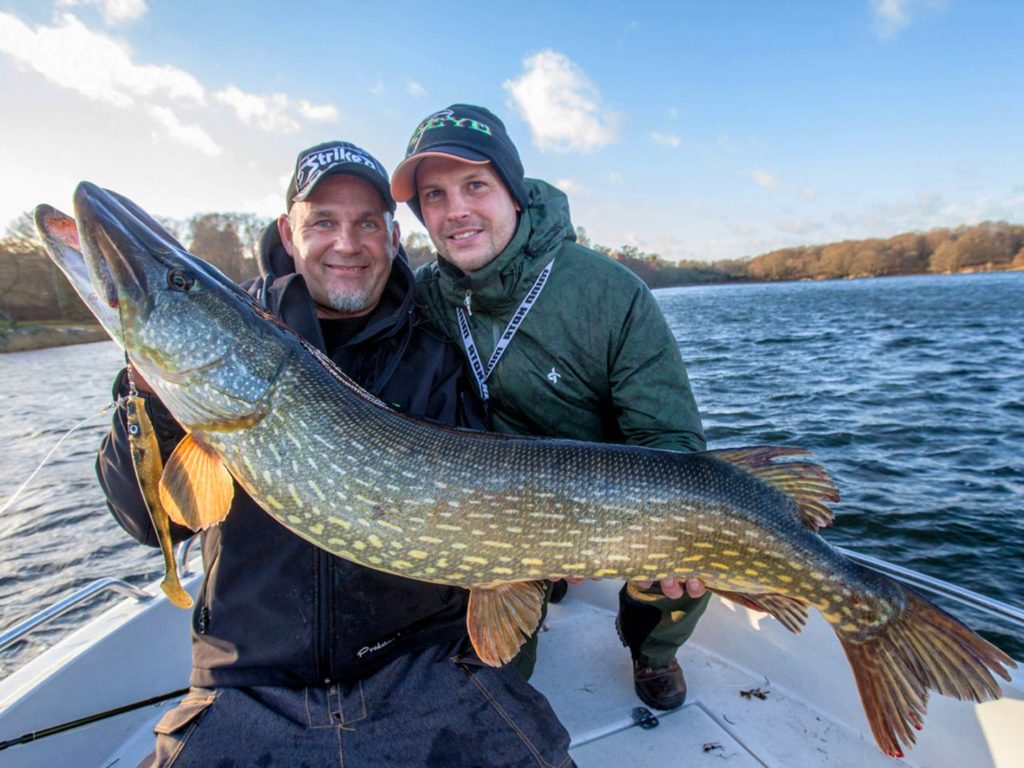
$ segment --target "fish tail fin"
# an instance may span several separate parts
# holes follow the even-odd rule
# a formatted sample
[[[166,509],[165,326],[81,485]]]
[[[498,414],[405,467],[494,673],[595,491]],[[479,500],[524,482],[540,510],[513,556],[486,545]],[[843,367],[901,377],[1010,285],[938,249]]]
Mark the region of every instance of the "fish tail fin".
[[[979,702],[999,697],[1002,692],[991,671],[1010,681],[1006,667],[1018,666],[1010,657],[944,611],[905,587],[898,585],[904,599],[904,606],[878,633],[870,636],[836,630],[852,669],[872,732],[881,750],[892,757],[903,757],[902,744],[909,748],[915,741],[914,729],[920,731],[930,689],[958,699]]]

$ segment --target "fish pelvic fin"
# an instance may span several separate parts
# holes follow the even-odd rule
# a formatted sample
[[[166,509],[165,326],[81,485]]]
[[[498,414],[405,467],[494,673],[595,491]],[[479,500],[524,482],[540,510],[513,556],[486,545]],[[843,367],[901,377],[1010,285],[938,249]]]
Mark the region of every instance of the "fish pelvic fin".
[[[1011,677],[1006,668],[1018,666],[1009,656],[944,611],[902,585],[897,585],[905,599],[904,608],[875,634],[846,634],[840,627],[836,630],[853,672],[871,730],[880,749],[892,757],[903,757],[903,746],[910,748],[915,742],[914,730],[921,730],[930,689],[957,699],[979,702],[1000,697],[1002,692],[991,672],[1009,681]]]
[[[193,530],[204,530],[220,523],[228,515],[234,491],[234,481],[219,457],[205,446],[191,433],[180,441],[167,461],[160,482],[160,499],[172,520]]]
[[[808,450],[795,447],[769,446],[759,446],[750,448],[730,449],[707,451],[706,455],[725,461],[746,471],[789,496],[796,503],[802,523],[813,531],[833,525],[835,513],[823,502],[839,502],[839,491],[825,469],[819,465],[807,462],[788,462],[774,463],[774,459],[781,456],[808,455]]]
[[[506,583],[492,588],[477,587],[470,590],[467,614],[467,627],[471,642],[478,657],[487,665],[497,667],[507,663],[514,657],[530,635],[535,631],[541,620],[545,591],[544,583],[540,581]]]
[[[722,597],[752,609],[770,614],[780,622],[785,628],[794,633],[800,633],[806,624],[808,616],[807,604],[800,600],[789,596],[775,593],[757,594],[739,593],[715,589],[710,590]]]

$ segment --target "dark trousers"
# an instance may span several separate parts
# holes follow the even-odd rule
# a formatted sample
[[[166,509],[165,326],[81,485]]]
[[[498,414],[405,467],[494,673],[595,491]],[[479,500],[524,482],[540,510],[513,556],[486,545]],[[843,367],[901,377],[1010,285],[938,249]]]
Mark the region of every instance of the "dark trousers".
[[[616,623],[623,644],[629,648],[632,658],[638,659],[646,666],[657,667],[667,665],[693,632],[710,599],[710,592],[699,598],[691,598],[685,594],[679,599],[668,598],[661,594],[659,586],[655,585],[648,590],[638,590],[648,599],[641,601],[629,595],[625,584],[620,592],[619,607]],[[546,614],[552,584],[548,582],[540,625],[509,665],[517,670],[526,680],[531,677],[536,663],[538,636]]]
[[[221,768],[252,766],[336,766],[340,768],[478,768],[482,766],[517,768],[568,768],[574,764],[568,754],[569,736],[544,697],[510,667],[496,669],[466,662],[450,646],[402,656],[371,677],[349,686],[193,689],[177,708],[167,713],[157,726],[157,748],[143,766],[217,766]]]

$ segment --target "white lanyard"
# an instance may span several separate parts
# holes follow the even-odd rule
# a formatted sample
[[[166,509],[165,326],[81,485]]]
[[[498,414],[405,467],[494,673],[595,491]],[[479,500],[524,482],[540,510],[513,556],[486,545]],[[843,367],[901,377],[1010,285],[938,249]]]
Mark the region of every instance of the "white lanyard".
[[[463,307],[456,307],[459,327],[463,342],[474,376],[477,381],[481,397],[486,404],[489,398],[489,393],[485,382],[493,371],[501,357],[536,301],[550,274],[553,264],[553,259],[544,268],[512,317],[497,344],[485,370],[473,339]]]

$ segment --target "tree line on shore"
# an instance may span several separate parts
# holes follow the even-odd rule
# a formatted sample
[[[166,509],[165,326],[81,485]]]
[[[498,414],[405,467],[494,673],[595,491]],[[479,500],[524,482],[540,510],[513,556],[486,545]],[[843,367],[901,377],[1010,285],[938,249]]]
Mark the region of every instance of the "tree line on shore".
[[[784,248],[750,258],[708,262],[693,260],[672,262],[629,245],[613,248],[591,242],[583,227],[577,227],[577,241],[622,263],[652,288],[718,283],[778,281],[1024,269],[1024,226],[1002,222],[986,222],[975,225],[900,234],[886,239],[879,238]],[[0,322],[62,321],[71,322],[91,321],[92,317],[37,239],[30,214],[24,214],[13,222],[0,242]],[[259,233],[269,220],[243,213],[204,213],[183,221],[161,219],[161,223],[193,253],[212,263],[232,279],[241,281],[257,274],[256,247]],[[427,235],[416,232],[405,238],[404,245],[412,268],[433,260],[434,251]]]

